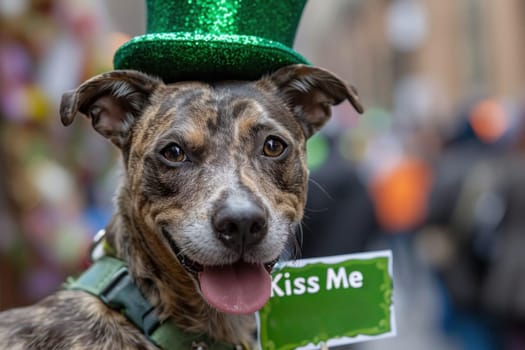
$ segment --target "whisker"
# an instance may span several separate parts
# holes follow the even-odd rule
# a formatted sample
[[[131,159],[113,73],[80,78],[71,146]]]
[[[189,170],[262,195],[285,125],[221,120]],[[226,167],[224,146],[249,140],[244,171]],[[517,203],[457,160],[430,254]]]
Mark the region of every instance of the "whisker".
[[[316,185],[319,190],[331,200],[333,200],[334,199],[322,185],[314,179],[310,177],[308,181],[315,185]]]
[[[308,212],[313,213],[319,213],[326,212],[330,209],[328,208],[320,208],[316,209],[307,207],[305,207],[305,215],[307,211]],[[307,217],[306,215],[303,216]]]

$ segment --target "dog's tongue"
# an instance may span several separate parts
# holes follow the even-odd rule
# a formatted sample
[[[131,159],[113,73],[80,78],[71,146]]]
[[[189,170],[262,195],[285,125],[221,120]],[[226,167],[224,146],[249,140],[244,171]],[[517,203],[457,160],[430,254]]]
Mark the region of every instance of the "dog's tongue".
[[[248,314],[256,311],[263,307],[269,299],[271,292],[271,279],[270,275],[262,265],[241,262],[226,266],[204,267],[203,271],[199,273],[199,280],[202,293],[207,302],[220,311],[225,313],[238,314]]]

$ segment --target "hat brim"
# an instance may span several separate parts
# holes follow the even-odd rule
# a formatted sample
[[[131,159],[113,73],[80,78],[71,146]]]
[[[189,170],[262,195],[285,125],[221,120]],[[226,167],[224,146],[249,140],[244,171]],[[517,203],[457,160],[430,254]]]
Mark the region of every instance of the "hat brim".
[[[133,69],[157,76],[168,82],[184,80],[209,80],[232,79],[253,80],[287,65],[299,63],[310,64],[307,60],[299,54],[281,43],[253,36],[222,34],[174,33],[158,33],[139,36],[132,39],[118,49],[114,57],[114,69]]]

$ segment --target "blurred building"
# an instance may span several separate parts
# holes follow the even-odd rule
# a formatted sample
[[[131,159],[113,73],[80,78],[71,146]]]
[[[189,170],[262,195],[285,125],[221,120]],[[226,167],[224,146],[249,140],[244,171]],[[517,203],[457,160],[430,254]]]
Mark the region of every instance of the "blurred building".
[[[433,122],[448,122],[458,105],[475,94],[486,94],[501,97],[513,97],[521,93],[525,76],[525,71],[522,66],[525,59],[525,47],[522,42],[525,31],[525,2],[518,0],[468,0],[446,1],[420,0],[342,0],[330,2],[330,7],[323,1],[310,1],[307,6],[303,25],[300,29],[296,47],[313,62],[337,72],[357,86],[367,106],[376,105],[392,108],[400,114],[401,119],[433,119]],[[318,23],[312,27],[310,20]]]

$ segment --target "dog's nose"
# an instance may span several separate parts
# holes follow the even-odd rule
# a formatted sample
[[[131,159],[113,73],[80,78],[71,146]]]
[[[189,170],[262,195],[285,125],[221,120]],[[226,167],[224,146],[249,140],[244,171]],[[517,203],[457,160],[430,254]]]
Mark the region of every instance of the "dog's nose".
[[[212,218],[212,223],[217,237],[228,247],[236,251],[243,251],[258,244],[264,237],[267,232],[267,217],[266,213],[262,207],[253,201],[235,201],[231,200],[223,203],[215,212]]]

